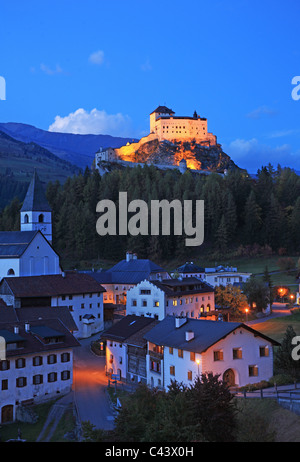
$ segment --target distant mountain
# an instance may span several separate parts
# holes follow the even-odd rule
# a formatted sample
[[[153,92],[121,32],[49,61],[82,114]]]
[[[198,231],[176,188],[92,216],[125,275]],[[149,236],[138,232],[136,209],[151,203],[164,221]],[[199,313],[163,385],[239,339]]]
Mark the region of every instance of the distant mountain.
[[[15,181],[29,182],[35,169],[43,182],[47,183],[51,181],[59,180],[62,184],[70,176],[79,173],[80,168],[65,160],[61,159],[46,149],[33,142],[26,143],[18,140],[0,130],[0,175],[6,179],[10,177]]]
[[[108,135],[86,135],[51,132],[34,127],[26,124],[9,122],[11,123],[0,123],[0,130],[15,139],[27,143],[35,143],[51,152],[61,159],[76,165],[84,170],[86,166],[91,167],[94,159],[95,153],[100,147],[108,147],[117,148],[123,146],[128,142],[137,141],[130,138],[115,137]]]

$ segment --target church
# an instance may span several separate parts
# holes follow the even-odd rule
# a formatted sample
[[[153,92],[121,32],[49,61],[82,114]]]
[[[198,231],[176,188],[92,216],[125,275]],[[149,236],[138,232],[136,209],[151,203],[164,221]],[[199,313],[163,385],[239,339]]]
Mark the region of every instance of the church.
[[[52,247],[52,213],[51,208],[46,198],[42,184],[35,170],[20,212],[20,231],[4,231],[0,232],[0,280],[5,277],[10,276],[31,276],[55,274],[61,274],[59,256]]]

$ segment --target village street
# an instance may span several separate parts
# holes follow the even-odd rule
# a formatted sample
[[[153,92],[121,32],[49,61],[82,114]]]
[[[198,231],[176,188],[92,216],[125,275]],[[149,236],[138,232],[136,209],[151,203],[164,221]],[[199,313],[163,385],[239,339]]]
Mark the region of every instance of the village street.
[[[75,403],[77,407],[79,416],[81,422],[86,421],[90,421],[97,428],[108,430],[113,429],[113,413],[105,390],[109,381],[105,373],[105,357],[98,357],[90,350],[90,344],[93,338],[80,340],[81,346],[74,349],[74,382],[73,386]]]
[[[105,357],[100,357],[96,355],[91,351],[90,346],[93,337],[80,340],[81,346],[74,349],[74,383],[73,387],[75,404],[76,404],[79,416],[81,422],[86,421],[90,421],[96,428],[108,430],[113,429],[114,423],[113,411],[110,405],[106,390],[108,383],[108,378],[105,374]],[[274,304],[272,315],[246,323],[259,331],[259,324],[268,320],[274,317],[290,315],[290,311],[285,308],[285,305],[279,304]],[[94,339],[98,338],[100,334],[97,334]],[[283,389],[291,387],[279,387]]]

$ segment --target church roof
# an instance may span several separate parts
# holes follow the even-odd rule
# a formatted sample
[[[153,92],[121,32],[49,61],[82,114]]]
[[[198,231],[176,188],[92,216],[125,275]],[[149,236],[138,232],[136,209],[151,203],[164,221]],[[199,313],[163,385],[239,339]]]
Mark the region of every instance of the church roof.
[[[31,181],[26,195],[22,206],[21,211],[42,211],[46,212],[51,211],[51,209],[47,200],[46,197],[43,186],[35,170],[33,177]]]
[[[39,231],[0,231],[0,258],[15,257],[20,257],[34,238]]]
[[[160,113],[171,114],[175,114],[175,112],[171,109],[170,109],[165,106],[159,106],[150,114],[155,113]]]
[[[160,272],[165,272],[165,270],[150,260],[148,259],[134,259],[127,261],[124,259],[119,262],[111,268],[107,270],[103,270],[99,272],[89,272],[90,275],[101,284],[112,284],[116,283],[123,284],[136,284],[149,277],[151,273]]]

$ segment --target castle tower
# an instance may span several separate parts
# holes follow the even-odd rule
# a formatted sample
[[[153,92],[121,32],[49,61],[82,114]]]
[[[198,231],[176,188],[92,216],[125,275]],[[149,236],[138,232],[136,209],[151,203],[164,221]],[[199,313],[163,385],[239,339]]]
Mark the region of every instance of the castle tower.
[[[165,106],[158,106],[150,115],[150,133],[155,133],[155,128],[157,118],[166,116],[169,117],[174,115],[175,114],[174,111],[173,111]]]
[[[40,230],[48,241],[52,242],[52,212],[49,204],[46,198],[43,186],[35,170],[21,209],[20,215],[21,231],[29,231]]]

